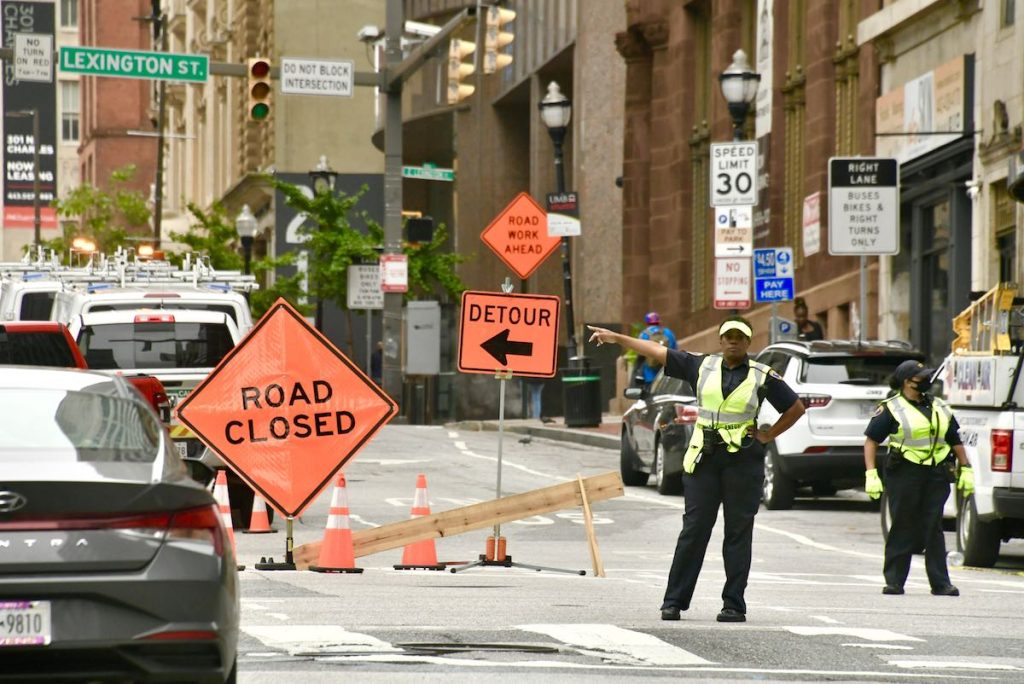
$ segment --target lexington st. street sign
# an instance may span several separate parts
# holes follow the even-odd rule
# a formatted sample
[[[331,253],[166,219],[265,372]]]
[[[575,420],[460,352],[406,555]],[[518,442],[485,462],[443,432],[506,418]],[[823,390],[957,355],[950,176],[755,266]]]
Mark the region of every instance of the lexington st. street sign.
[[[100,76],[206,83],[209,71],[209,57],[205,55],[152,52],[74,46],[59,48],[59,69],[63,72]]]

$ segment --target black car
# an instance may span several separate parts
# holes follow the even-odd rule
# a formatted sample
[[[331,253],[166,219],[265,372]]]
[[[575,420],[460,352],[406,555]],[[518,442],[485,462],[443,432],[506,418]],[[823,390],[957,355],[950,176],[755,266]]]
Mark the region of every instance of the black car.
[[[641,486],[647,484],[650,474],[654,475],[658,491],[662,494],[677,494],[682,492],[682,460],[697,418],[697,400],[688,382],[677,378],[668,377],[661,371],[648,387],[628,387],[624,392],[625,397],[636,401],[622,416],[620,459],[620,471],[624,485]]]

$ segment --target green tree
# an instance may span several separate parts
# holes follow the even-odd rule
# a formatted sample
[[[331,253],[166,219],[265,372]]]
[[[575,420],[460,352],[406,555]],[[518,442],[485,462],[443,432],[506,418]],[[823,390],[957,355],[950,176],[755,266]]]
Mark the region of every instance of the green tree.
[[[349,334],[348,347],[352,349],[351,329],[351,312],[347,306],[347,270],[353,264],[375,262],[384,243],[384,229],[364,211],[356,211],[357,204],[367,191],[366,185],[357,194],[321,193],[309,197],[296,186],[273,177],[268,181],[282,192],[288,205],[308,216],[312,223],[299,230],[308,238],[303,247],[309,252],[309,271],[310,295],[332,303],[347,313]],[[442,292],[454,298],[466,289],[456,271],[456,266],[468,257],[444,251],[447,233],[446,226],[439,225],[430,243],[403,245],[403,251],[408,257],[409,288],[403,297],[407,300],[439,296]],[[358,217],[366,226],[365,233],[353,227],[352,216]]]
[[[195,256],[204,256],[209,259],[211,267],[217,270],[242,270],[245,261],[238,251],[239,238],[235,227],[222,203],[214,203],[208,212],[194,203],[188,203],[187,207],[195,221],[191,223],[185,233],[171,232],[170,237],[177,243],[187,245]],[[253,273],[261,284],[260,289],[251,292],[249,298],[250,307],[253,317],[258,320],[280,296],[284,298],[304,315],[309,315],[314,307],[302,303],[301,273],[286,278],[276,274],[277,268],[294,265],[295,255],[290,253],[277,258],[267,258],[255,261],[252,265]],[[185,251],[168,253],[168,260],[179,266],[183,265]]]
[[[77,237],[88,238],[94,242],[99,253],[109,254],[130,242],[129,237],[152,237],[152,229],[149,223],[151,213],[144,194],[127,186],[135,176],[136,166],[129,164],[112,172],[105,189],[86,183],[80,185],[52,203],[59,217],[78,220],[77,228],[67,223],[60,236],[44,243],[45,248],[54,250],[63,256],[67,256],[73,240]]]

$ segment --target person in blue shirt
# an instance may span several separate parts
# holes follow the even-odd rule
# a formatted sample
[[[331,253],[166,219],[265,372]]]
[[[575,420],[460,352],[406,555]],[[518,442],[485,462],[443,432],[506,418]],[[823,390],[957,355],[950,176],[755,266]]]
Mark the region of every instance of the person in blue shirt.
[[[676,351],[677,345],[677,340],[672,330],[665,326],[661,325],[660,315],[653,311],[646,314],[644,321],[647,327],[639,334],[638,339],[653,341],[666,348]],[[642,381],[647,386],[654,380],[663,363],[649,357],[644,357],[636,375],[642,375]]]

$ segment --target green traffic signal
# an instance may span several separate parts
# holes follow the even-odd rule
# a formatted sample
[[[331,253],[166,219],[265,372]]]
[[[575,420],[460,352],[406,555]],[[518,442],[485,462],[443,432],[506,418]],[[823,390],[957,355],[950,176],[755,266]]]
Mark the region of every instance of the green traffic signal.
[[[264,103],[257,103],[250,109],[250,117],[254,120],[265,120],[269,114],[270,110],[268,105]]]

